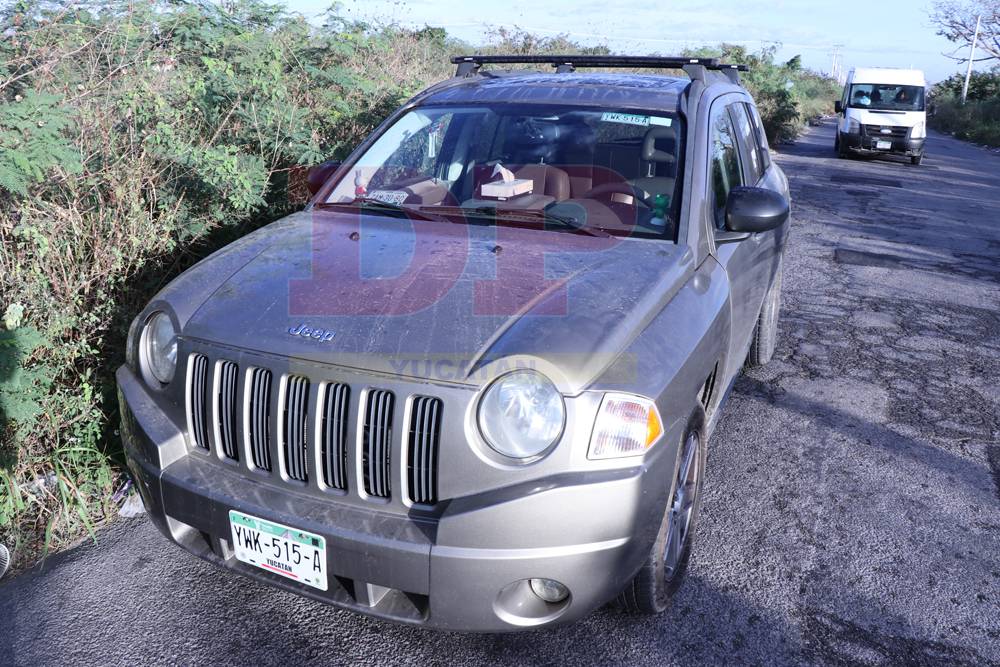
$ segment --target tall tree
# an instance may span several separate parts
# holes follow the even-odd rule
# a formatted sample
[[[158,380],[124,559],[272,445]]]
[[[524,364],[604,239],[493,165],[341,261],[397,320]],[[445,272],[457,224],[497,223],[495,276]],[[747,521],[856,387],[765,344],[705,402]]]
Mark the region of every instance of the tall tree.
[[[969,48],[976,30],[977,17],[981,17],[979,37],[974,62],[988,62],[1000,61],[1000,0],[935,0],[930,18],[937,28],[937,33],[958,44],[957,49],[947,56],[961,62],[969,62]]]

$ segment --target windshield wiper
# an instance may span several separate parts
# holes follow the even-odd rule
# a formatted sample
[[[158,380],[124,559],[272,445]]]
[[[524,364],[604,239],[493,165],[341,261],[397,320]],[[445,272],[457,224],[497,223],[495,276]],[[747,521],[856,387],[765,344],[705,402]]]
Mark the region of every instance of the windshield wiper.
[[[610,237],[608,233],[596,228],[585,227],[577,218],[563,215],[540,209],[505,209],[494,206],[474,206],[470,207],[452,206],[433,206],[429,207],[421,207],[422,211],[427,209],[446,215],[472,215],[478,217],[487,217],[497,219],[518,219],[541,220],[546,223],[553,222],[566,229],[579,232],[596,237]]]
[[[357,207],[378,212],[383,212],[400,213],[427,221],[440,221],[441,218],[418,208],[412,208],[378,199],[361,196],[349,202],[326,202],[316,204],[316,207],[322,208],[333,207]]]

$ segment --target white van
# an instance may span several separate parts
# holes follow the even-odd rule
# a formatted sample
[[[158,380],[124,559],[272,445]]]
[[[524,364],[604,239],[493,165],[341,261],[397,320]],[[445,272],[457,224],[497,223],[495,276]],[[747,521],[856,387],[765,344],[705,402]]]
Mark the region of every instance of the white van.
[[[838,124],[835,149],[840,157],[846,157],[851,153],[869,155],[899,155],[909,157],[912,164],[917,165],[922,161],[926,132],[925,95],[926,80],[922,71],[910,69],[868,68],[857,68],[850,71],[844,89],[842,99],[835,102]]]

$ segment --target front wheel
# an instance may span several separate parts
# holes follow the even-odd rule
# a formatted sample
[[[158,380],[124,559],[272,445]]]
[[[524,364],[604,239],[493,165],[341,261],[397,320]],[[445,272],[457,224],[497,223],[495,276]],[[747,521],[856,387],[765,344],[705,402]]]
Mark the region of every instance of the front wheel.
[[[686,571],[699,512],[706,460],[705,415],[699,407],[689,424],[679,450],[671,487],[671,495],[663,517],[657,537],[643,566],[619,596],[619,603],[630,612],[641,614],[656,614],[665,610],[682,582]]]
[[[922,164],[923,155],[922,154],[915,156],[911,156],[910,160],[911,164],[912,165],[917,166]]]
[[[767,292],[753,333],[750,347],[745,365],[748,369],[765,365],[772,359],[776,347],[778,331],[778,323],[780,315],[782,274],[782,266],[779,262],[778,269]]]
[[[838,128],[835,137],[835,141],[834,148],[839,158],[843,159],[848,157],[847,151],[844,148],[841,142],[840,137],[840,132]]]

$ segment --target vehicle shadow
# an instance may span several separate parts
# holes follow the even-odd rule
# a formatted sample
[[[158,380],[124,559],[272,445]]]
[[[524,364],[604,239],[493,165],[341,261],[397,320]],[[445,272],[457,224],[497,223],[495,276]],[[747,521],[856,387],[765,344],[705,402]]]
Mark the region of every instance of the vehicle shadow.
[[[0,586],[0,617],[14,621],[0,632],[0,651],[20,664],[56,664],[58,656],[74,655],[81,645],[99,646],[104,664],[126,664],[132,650],[140,651],[148,664],[214,662],[224,664],[563,664],[683,664],[696,665],[789,663],[795,661],[799,643],[787,622],[755,606],[750,599],[722,589],[695,574],[684,582],[670,611],[654,617],[632,616],[610,604],[565,627],[510,634],[472,634],[436,631],[391,623],[320,604],[214,567],[171,547],[138,556],[128,550],[127,541],[159,538],[147,522],[139,520],[124,528],[131,537],[100,551],[93,544],[57,556]],[[115,573],[117,604],[105,610],[100,623],[79,623],[78,615],[91,607],[94,590],[68,584],[74,570],[100,578]]]
[[[129,543],[159,537],[148,523],[140,519],[125,527],[127,539],[109,548],[86,547],[57,556],[0,587],[0,617],[14,621],[0,633],[0,650],[17,664],[56,664],[84,646],[98,646],[103,664],[126,664],[141,654],[144,663],[290,664],[299,665],[340,664],[520,665],[527,664],[663,665],[782,664],[989,664],[972,649],[910,635],[906,621],[887,613],[873,600],[841,595],[829,607],[813,604],[802,591],[784,598],[762,589],[769,606],[762,605],[752,596],[753,584],[740,579],[723,585],[698,572],[704,565],[697,562],[666,613],[656,616],[633,616],[609,604],[569,626],[511,634],[466,634],[403,626],[322,605],[217,568],[172,548],[136,556]],[[68,584],[74,571],[100,577],[115,575],[117,605],[105,600],[100,623],[81,623],[79,615],[94,609],[93,590]]]

